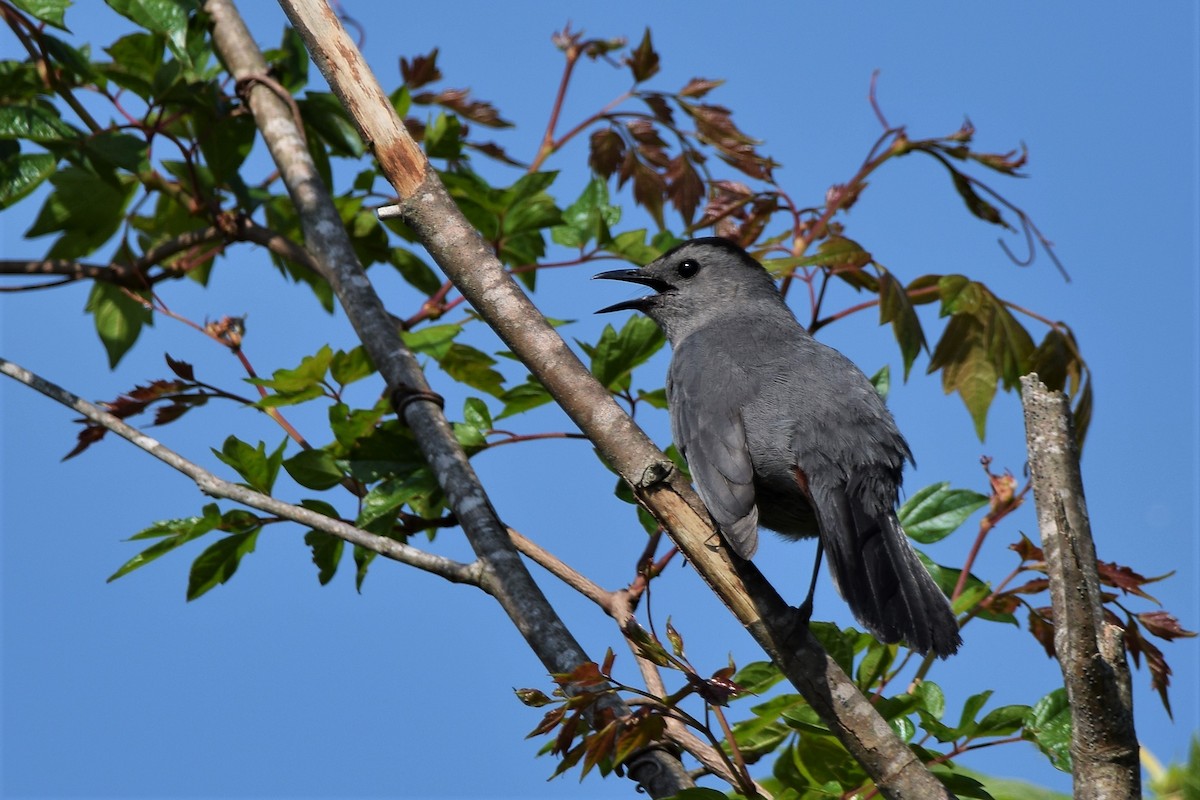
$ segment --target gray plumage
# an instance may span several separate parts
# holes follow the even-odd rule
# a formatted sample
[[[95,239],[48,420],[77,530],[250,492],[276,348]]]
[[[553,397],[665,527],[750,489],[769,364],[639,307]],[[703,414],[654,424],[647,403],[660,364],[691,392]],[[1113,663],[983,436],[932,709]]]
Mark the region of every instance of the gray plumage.
[[[839,352],[815,340],[796,320],[767,271],[734,243],[718,237],[686,242],[641,269],[606,272],[595,277],[637,282],[657,290],[654,294],[602,310],[639,309],[661,326],[673,349],[666,385],[673,437],[687,461],[697,489],[732,550],[748,560],[757,550],[759,525],[793,539],[820,536],[835,584],[858,620],[883,642],[906,640],[915,651],[946,657],[956,651],[961,641],[951,606],[912,548],[894,513],[904,464],[913,457],[886,406],[864,374]]]

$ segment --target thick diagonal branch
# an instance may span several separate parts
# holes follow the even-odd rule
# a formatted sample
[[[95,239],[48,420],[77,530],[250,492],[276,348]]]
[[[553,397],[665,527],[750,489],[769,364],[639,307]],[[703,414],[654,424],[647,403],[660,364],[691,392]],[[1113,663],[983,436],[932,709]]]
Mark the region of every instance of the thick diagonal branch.
[[[795,630],[789,607],[753,566],[743,561],[735,565],[724,549],[710,546],[719,539],[702,503],[665,457],[597,382],[506,271],[483,240],[462,215],[407,132],[379,84],[336,17],[323,0],[279,0],[316,63],[378,160],[384,173],[398,193],[401,214],[449,278],[594,443],[604,458],[632,485],[641,502],[663,523],[688,559],[890,798],[936,799],[950,796],[844,673],[805,630]]]
[[[569,672],[589,659],[529,574],[438,404],[421,399],[433,397],[420,366],[406,346],[357,259],[348,234],[310,156],[288,104],[259,82],[247,89],[249,105],[302,222],[306,245],[323,276],[328,280],[364,346],[395,397],[403,398],[397,409],[412,431],[466,536],[485,569],[484,582],[549,672]],[[268,65],[230,0],[207,0],[204,8],[213,18],[213,38],[217,52],[236,80],[267,73]],[[672,795],[691,784],[678,761],[655,751],[646,756],[646,771],[674,776],[660,785],[642,781],[653,796]],[[418,166],[411,153],[400,164],[412,170]],[[627,711],[615,695],[611,700],[618,715]],[[367,72],[350,80],[373,80]],[[348,39],[346,46],[358,53]],[[333,17],[327,6],[322,11]]]
[[[1069,404],[1063,392],[1050,392],[1034,373],[1021,378],[1028,453],[1042,546],[1046,559],[1054,621],[1054,643],[1072,713],[1072,753],[1075,799],[1140,797],[1139,748],[1134,727],[1130,676],[1121,628],[1104,621],[1096,555],[1085,500]]]

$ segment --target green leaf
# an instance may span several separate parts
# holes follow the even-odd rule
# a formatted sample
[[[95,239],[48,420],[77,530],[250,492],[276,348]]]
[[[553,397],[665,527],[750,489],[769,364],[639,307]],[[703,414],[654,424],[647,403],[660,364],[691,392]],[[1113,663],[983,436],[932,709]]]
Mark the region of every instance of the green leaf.
[[[594,238],[604,246],[611,237],[607,229],[619,222],[621,215],[621,207],[610,205],[607,183],[599,178],[592,178],[586,186],[578,199],[561,212],[563,224],[552,229],[551,237],[554,242],[566,247],[581,248]]]
[[[347,451],[362,439],[372,434],[382,418],[391,411],[391,403],[385,396],[377,401],[375,406],[369,409],[350,409],[345,403],[335,403],[329,407],[328,415],[331,429],[339,445]]]
[[[100,281],[94,281],[84,310],[92,314],[97,332],[107,352],[110,368],[114,368],[137,340],[144,325],[153,324],[153,318],[150,310],[129,296],[114,284]]]
[[[972,737],[976,736],[977,725],[975,718],[994,692],[990,690],[986,690],[969,697],[965,702],[961,713],[957,732],[961,735]]]
[[[941,719],[945,710],[945,699],[944,694],[939,685],[934,682],[926,680],[919,683],[916,688],[915,693],[919,701],[919,710],[923,710],[935,719]]]
[[[921,323],[909,298],[905,287],[889,272],[884,271],[878,278],[880,301],[880,324],[891,322],[895,336],[900,347],[904,363],[904,375],[907,380],[913,363],[926,344]]]
[[[337,351],[333,356],[330,362],[330,373],[333,379],[341,386],[345,386],[369,376],[375,372],[375,367],[369,355],[364,347],[360,345],[353,348],[349,351]]]
[[[906,533],[918,542],[928,544],[941,540],[962,525],[971,514],[989,503],[988,497],[970,490],[950,489],[948,483],[943,482],[925,487],[918,491],[899,509],[898,516]]]
[[[886,400],[890,391],[890,367],[886,364],[873,375],[869,379],[880,397]]]
[[[464,419],[466,423],[480,430],[485,432],[493,428],[493,424],[490,412],[485,402],[481,398],[471,397],[464,402]]]
[[[257,134],[257,129],[252,115],[246,114],[237,115],[225,114],[220,116],[213,116],[206,120],[208,127],[198,139],[205,163],[211,172],[216,183],[224,184],[238,178],[238,171],[253,147]]]
[[[978,736],[1008,736],[1021,729],[1031,709],[1025,705],[1007,705],[990,710],[979,722],[974,735]]]
[[[258,529],[249,532],[234,534],[219,540],[209,547],[194,561],[190,572],[187,593],[187,601],[195,600],[219,584],[224,584],[234,575],[242,558],[254,550],[258,533]]]
[[[269,455],[265,452],[265,445],[261,440],[255,448],[231,435],[225,441],[220,451],[213,450],[214,454],[223,462],[234,469],[247,483],[252,489],[264,494],[270,494],[283,459],[283,453],[287,443],[286,437],[278,448]]]
[[[123,88],[133,92],[143,99],[148,100],[156,91],[151,79],[159,69],[164,57],[165,44],[162,38],[146,33],[134,33],[121,38],[104,50],[113,58],[112,63],[100,65],[100,69],[103,74]]]
[[[440,359],[446,355],[454,340],[462,331],[461,325],[443,324],[422,327],[415,331],[406,331],[401,333],[401,337],[407,346],[415,352],[429,355],[436,359]]]
[[[39,143],[68,141],[79,138],[80,133],[62,119],[55,109],[39,106],[29,106],[7,105],[0,107],[0,140],[21,139]]]
[[[131,172],[136,172],[146,166],[148,144],[144,139],[130,134],[113,131],[105,131],[88,138],[84,143],[83,150],[94,160],[107,167],[121,169]]]
[[[24,154],[18,153],[0,161],[0,210],[6,209],[30,194],[42,183],[54,173],[57,166],[57,158],[49,153]]]
[[[744,688],[750,694],[761,695],[783,680],[783,674],[773,662],[767,661],[759,661],[748,664],[738,671],[733,678],[733,682]]]
[[[606,325],[596,346],[579,343],[591,359],[591,371],[600,383],[612,391],[621,391],[629,388],[632,369],[648,360],[665,344],[665,338],[657,324],[644,315],[630,316],[618,333],[611,325]]]
[[[540,383],[530,376],[526,382],[512,387],[501,394],[499,398],[504,404],[502,411],[494,418],[498,420],[521,413],[550,402],[552,398],[549,393]]]
[[[256,405],[260,407],[271,407],[293,404],[324,395],[325,389],[323,382],[333,359],[333,352],[329,345],[324,345],[317,353],[303,358],[296,368],[275,370],[270,379],[258,378],[246,379],[251,384],[273,390],[274,394],[258,401]]]
[[[45,257],[71,259],[91,254],[115,235],[123,222],[125,210],[136,186],[131,180],[123,180],[114,185],[96,173],[79,167],[71,166],[60,170],[48,178],[55,189],[47,198],[34,223],[25,235],[30,238],[60,231],[64,233],[51,248]]]
[[[1036,703],[1025,718],[1023,737],[1034,742],[1047,756],[1054,767],[1065,772],[1071,773],[1070,741],[1072,727],[1070,705],[1064,688],[1058,688],[1049,693]]]
[[[178,60],[187,67],[192,67],[192,61],[187,49],[187,15],[183,3],[178,0],[105,0],[111,8],[140,26],[165,37],[166,43]]]
[[[221,517],[216,504],[209,504],[204,507],[204,516],[161,521],[131,537],[131,540],[166,537],[130,559],[108,578],[106,582],[111,582],[216,528],[221,523]]]
[[[647,231],[643,228],[620,233],[606,243],[604,249],[640,266],[646,265],[661,255],[662,251],[646,242]]]
[[[966,798],[978,798],[978,800],[995,800],[980,781],[973,777],[957,772],[943,765],[933,765],[929,770],[956,796]]]
[[[344,540],[318,530],[309,530],[304,537],[312,552],[312,561],[318,569],[318,578],[320,585],[325,585],[331,581],[337,571],[344,548]],[[302,506],[332,519],[339,519],[337,512],[330,504],[317,500],[306,499],[301,502]]]
[[[357,592],[361,593],[363,584],[369,567],[377,555],[377,552],[355,545],[353,551],[356,568],[355,586]]]
[[[333,93],[310,91],[302,98],[297,101],[303,121],[328,145],[331,154],[348,158],[360,158],[366,150],[362,140],[341,103]]]
[[[427,469],[421,469],[403,478],[396,477],[387,479],[373,488],[363,500],[361,510],[355,524],[359,527],[366,528],[382,520],[386,521],[386,527],[368,528],[380,532],[389,531],[396,513],[402,506],[411,502],[419,496],[431,493],[436,487],[436,483]]]
[[[331,453],[323,449],[306,449],[281,462],[283,467],[295,482],[306,488],[322,491],[339,484],[344,478],[344,474]]]
[[[443,356],[438,360],[441,367],[446,373],[459,382],[497,397],[503,394],[503,376],[491,367],[497,363],[495,359],[469,345],[453,342]]]
[[[71,0],[11,0],[12,4],[39,20],[47,23],[62,30],[67,30],[64,20],[64,12],[71,4]]]
[[[390,252],[389,263],[396,268],[405,281],[424,294],[431,295],[438,291],[442,285],[442,281],[433,270],[420,258],[409,250],[394,247]]]
[[[462,147],[463,133],[462,124],[456,116],[440,113],[428,124],[425,130],[423,142],[428,159],[438,158],[453,161],[462,158]]]
[[[996,392],[999,376],[988,354],[984,338],[984,329],[976,317],[964,313],[952,317],[934,351],[928,370],[931,374],[941,368],[943,389],[948,394],[956,391],[961,397],[973,419],[976,432],[982,442],[984,438],[987,413]]]
[[[263,56],[268,63],[271,75],[292,94],[298,93],[308,83],[309,57],[301,37],[291,26],[285,25],[280,46],[264,52]]]

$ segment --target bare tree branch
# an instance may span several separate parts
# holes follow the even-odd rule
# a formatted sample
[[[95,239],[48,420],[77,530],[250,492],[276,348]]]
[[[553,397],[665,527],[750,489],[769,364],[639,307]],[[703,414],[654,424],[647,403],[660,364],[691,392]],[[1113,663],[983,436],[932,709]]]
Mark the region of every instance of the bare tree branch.
[[[394,560],[440,576],[453,582],[473,585],[487,590],[483,567],[479,562],[464,564],[419,549],[387,537],[371,533],[344,522],[221,479],[106,411],[8,360],[0,358],[1,372],[78,412],[91,421],[122,437],[192,479],[203,493],[214,497],[227,499],[326,533]]]
[[[451,280],[594,443],[601,454],[633,488],[640,501],[656,516],[700,573],[872,777],[887,797],[927,800],[951,796],[805,629],[795,625],[795,614],[749,562],[733,563],[726,549],[712,546],[720,539],[698,497],[655,446],[597,382],[506,271],[476,231],[467,222],[407,132],[367,64],[327,5],[319,0],[279,0],[315,61],[399,195],[399,212]]]
[[[304,143],[288,104],[259,82],[247,88],[250,107],[301,219],[307,246],[324,277],[329,281],[361,341],[388,385],[398,414],[412,429],[420,449],[438,479],[449,504],[486,572],[485,585],[550,672],[568,672],[590,660],[537,586],[514,547],[439,406],[414,355],[408,350],[356,257],[348,235]],[[212,17],[214,46],[236,80],[268,73],[264,58],[230,0],[206,0],[205,9]],[[668,796],[692,785],[678,760],[653,748],[630,760],[628,773],[653,796]],[[407,145],[376,153],[387,171],[423,169],[424,157],[410,138]],[[307,14],[322,13],[344,36],[344,31],[332,10],[322,3],[318,10],[310,6]],[[629,711],[615,694],[605,701],[619,717]],[[320,48],[308,41],[309,50],[320,60]],[[359,79],[374,82],[364,67]],[[355,45],[347,38],[344,45],[357,55]],[[296,10],[284,2],[285,9],[291,17]]]
[[[1104,621],[1096,555],[1085,500],[1069,404],[1063,392],[1052,392],[1032,373],[1021,378],[1028,453],[1042,546],[1046,559],[1054,621],[1054,645],[1072,711],[1072,754],[1075,800],[1141,797],[1139,750],[1133,719],[1131,681],[1121,628]]]

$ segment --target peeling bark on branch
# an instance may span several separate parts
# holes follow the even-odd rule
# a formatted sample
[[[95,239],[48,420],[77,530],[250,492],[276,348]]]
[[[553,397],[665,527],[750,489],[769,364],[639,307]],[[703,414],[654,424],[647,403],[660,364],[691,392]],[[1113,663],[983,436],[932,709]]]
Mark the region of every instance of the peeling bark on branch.
[[[1034,373],[1021,378],[1029,460],[1042,546],[1045,554],[1055,626],[1054,643],[1072,712],[1072,757],[1076,800],[1113,800],[1140,797],[1139,751],[1133,720],[1131,681],[1121,629],[1104,621],[1096,557],[1085,500],[1069,405],[1063,393],[1049,391]]]
[[[341,99],[366,142],[378,156],[383,172],[399,194],[399,212],[456,287],[552,395],[664,526],[688,559],[873,778],[886,797],[925,800],[952,796],[924,766],[806,630],[793,630],[794,613],[751,563],[732,561],[724,548],[711,547],[717,536],[704,506],[668,460],[593,377],[515,282],[457,208],[400,121],[375,78],[332,11],[320,0],[279,0],[335,94]]]

